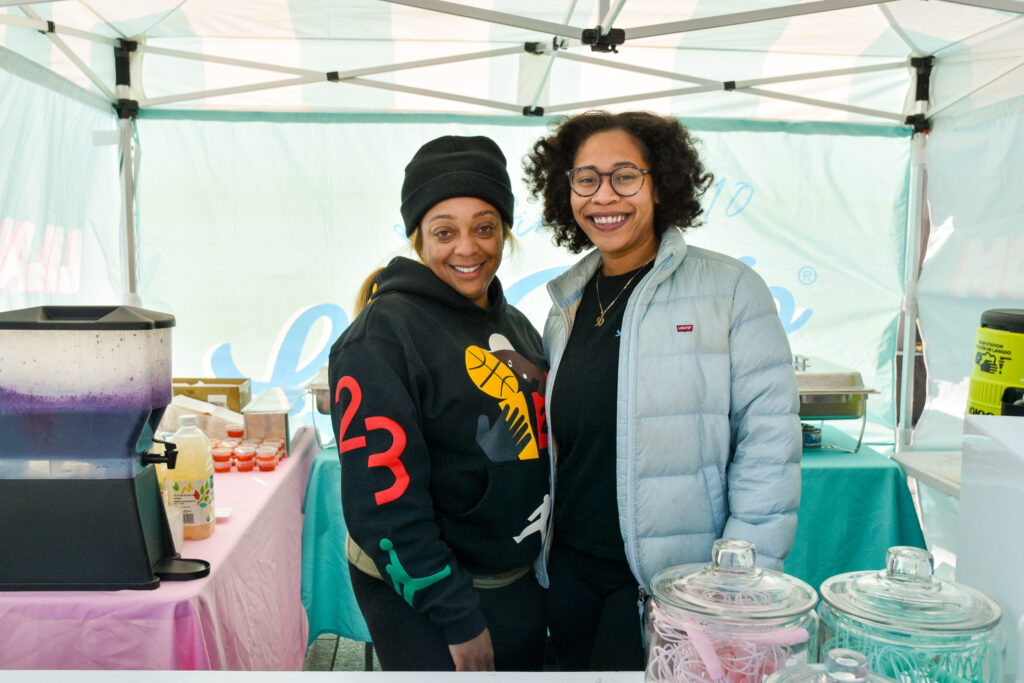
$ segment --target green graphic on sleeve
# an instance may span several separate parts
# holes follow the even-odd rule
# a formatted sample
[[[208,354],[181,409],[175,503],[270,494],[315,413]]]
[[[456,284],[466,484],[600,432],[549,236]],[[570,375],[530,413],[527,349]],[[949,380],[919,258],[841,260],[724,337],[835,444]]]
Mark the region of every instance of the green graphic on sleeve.
[[[389,554],[391,561],[384,567],[405,601],[412,607],[415,592],[434,584],[442,580],[451,574],[451,567],[446,565],[441,571],[429,576],[420,578],[414,578],[407,573],[397,556],[392,542],[386,538],[380,540],[380,548]]]

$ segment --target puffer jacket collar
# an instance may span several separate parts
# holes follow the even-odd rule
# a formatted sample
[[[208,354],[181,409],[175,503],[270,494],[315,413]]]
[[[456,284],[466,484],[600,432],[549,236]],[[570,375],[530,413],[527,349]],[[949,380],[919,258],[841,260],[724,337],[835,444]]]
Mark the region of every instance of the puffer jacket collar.
[[[593,249],[586,256],[548,284],[548,290],[554,304],[559,308],[568,308],[577,304],[581,297],[584,289],[602,263],[601,255],[597,249]],[[687,251],[687,245],[679,228],[671,227],[663,234],[652,271],[644,279],[659,282],[668,277],[682,263]]]

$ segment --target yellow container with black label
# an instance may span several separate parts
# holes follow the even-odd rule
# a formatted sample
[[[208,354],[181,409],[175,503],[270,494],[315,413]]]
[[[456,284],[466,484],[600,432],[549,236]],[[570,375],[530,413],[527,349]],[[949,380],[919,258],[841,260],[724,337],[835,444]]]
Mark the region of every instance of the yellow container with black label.
[[[1002,414],[1002,397],[1008,387],[1024,387],[1024,309],[994,309],[983,312],[977,336],[974,364],[970,379],[967,410],[968,414],[981,414],[998,415]]]

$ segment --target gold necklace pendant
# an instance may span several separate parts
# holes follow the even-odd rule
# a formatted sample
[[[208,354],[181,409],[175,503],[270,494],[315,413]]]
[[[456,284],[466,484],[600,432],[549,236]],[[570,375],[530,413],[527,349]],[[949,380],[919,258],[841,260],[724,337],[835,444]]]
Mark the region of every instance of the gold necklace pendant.
[[[600,313],[597,317],[595,323],[595,327],[601,327],[605,321],[605,315],[621,296],[623,292],[627,290],[635,278],[643,271],[644,267],[641,267],[626,283],[619,292],[606,307],[601,303],[599,285],[601,274],[600,269],[595,280],[595,289]]]

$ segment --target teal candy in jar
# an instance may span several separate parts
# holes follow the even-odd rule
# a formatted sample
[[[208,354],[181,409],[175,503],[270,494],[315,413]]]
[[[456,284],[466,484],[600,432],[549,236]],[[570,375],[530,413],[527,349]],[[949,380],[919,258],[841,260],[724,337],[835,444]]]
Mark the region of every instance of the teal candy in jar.
[[[821,619],[823,653],[835,648],[848,648],[865,654],[872,672],[910,683],[989,683],[1000,679],[1004,646],[998,627],[1002,611],[994,601],[975,589],[933,577],[934,562],[930,552],[919,548],[898,546],[888,549],[885,570],[844,573],[826,580],[820,588],[822,600],[818,608]]]

